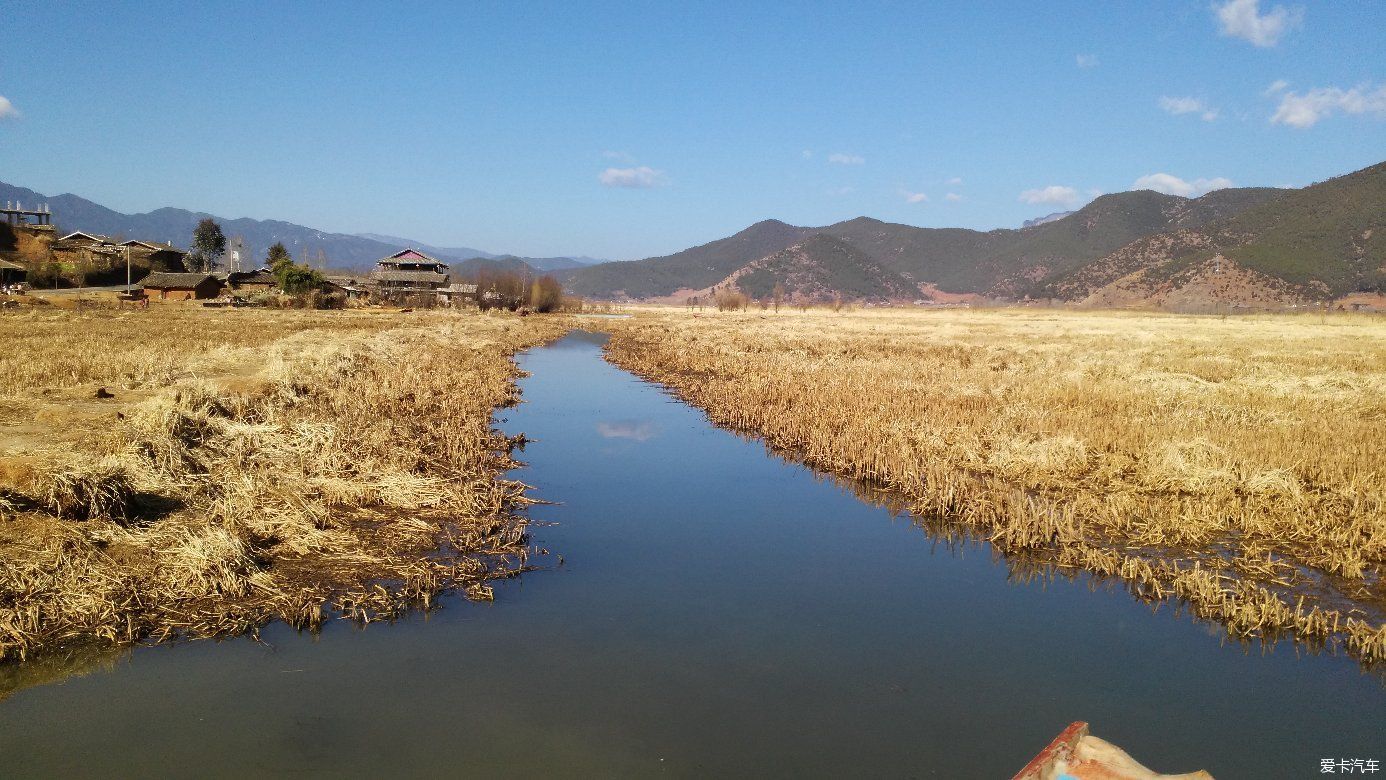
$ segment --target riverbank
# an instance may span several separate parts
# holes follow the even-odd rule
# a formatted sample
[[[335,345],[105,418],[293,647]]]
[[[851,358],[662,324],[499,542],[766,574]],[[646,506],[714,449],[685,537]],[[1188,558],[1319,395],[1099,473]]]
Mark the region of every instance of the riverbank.
[[[1199,617],[1219,621],[1235,638],[1294,636],[1312,647],[1341,646],[1369,665],[1386,659],[1386,591],[1381,580],[1386,553],[1386,476],[1379,472],[1386,432],[1386,320],[1364,316],[1207,318],[1099,312],[995,311],[703,314],[663,309],[604,327],[614,333],[606,354],[615,364],[666,385],[722,425],[764,437],[769,445],[817,468],[883,486],[906,497],[919,520],[947,533],[980,535],[1018,561],[1057,573],[1082,570],[1124,579],[1141,599],[1184,602]]]
[[[120,643],[245,633],[276,619],[309,630],[335,614],[367,621],[393,616],[412,605],[428,606],[440,591],[457,588],[473,598],[489,598],[488,579],[522,570],[525,562],[525,521],[511,510],[525,502],[525,485],[504,479],[510,442],[492,429],[492,410],[516,401],[514,352],[558,336],[564,329],[553,319],[431,313],[233,311],[163,306],[147,312],[29,312],[0,316],[0,535],[0,660],[20,659],[71,642]]]

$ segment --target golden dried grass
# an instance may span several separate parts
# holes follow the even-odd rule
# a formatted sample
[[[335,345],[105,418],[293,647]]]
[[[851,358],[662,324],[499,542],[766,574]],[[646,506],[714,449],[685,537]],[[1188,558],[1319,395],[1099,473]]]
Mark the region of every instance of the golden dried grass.
[[[515,398],[513,352],[557,335],[562,328],[551,320],[445,313],[251,312],[164,307],[146,312],[34,312],[0,318],[0,338],[13,347],[0,356],[0,408],[18,411],[0,423],[0,660],[21,658],[65,644],[235,634],[276,619],[313,629],[334,613],[365,621],[392,616],[413,605],[431,605],[438,591],[456,587],[476,598],[488,595],[484,579],[521,570],[525,560],[524,522],[510,510],[524,501],[524,485],[498,478],[509,465],[507,441],[490,426],[491,410]],[[90,401],[97,386],[108,388],[115,401]]]

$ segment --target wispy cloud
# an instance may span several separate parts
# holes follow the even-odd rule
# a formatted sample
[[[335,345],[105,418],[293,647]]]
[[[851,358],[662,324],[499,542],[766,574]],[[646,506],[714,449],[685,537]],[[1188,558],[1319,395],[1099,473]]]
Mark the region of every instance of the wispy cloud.
[[[1215,3],[1213,9],[1219,23],[1221,35],[1243,39],[1259,47],[1274,47],[1286,33],[1302,24],[1304,12],[1302,7],[1288,8],[1284,6],[1275,6],[1264,14],[1260,13],[1259,0],[1228,0],[1222,3]]]
[[[1270,84],[1263,92],[1263,96],[1272,96],[1285,91],[1290,85],[1289,81],[1282,79],[1278,79]]]
[[[629,164],[635,163],[635,158],[627,152],[615,150],[606,150],[601,153],[603,158]]]
[[[1057,185],[1051,185],[1046,187],[1022,191],[1019,197],[1020,201],[1030,204],[1055,204],[1068,206],[1075,205],[1079,199],[1079,192],[1073,187]]]
[[[667,177],[663,171],[654,169],[648,166],[640,166],[627,168],[608,168],[599,174],[598,179],[601,184],[608,187],[635,188],[652,188],[662,186],[667,183]]]
[[[2,95],[0,95],[0,120],[18,118],[21,114],[14,106],[11,101]]]
[[[1194,113],[1198,113],[1204,121],[1214,121],[1219,115],[1218,110],[1209,106],[1201,100],[1191,97],[1178,97],[1162,96],[1159,101],[1160,107],[1166,112],[1176,116]]]
[[[839,152],[830,154],[827,159],[829,163],[847,165],[860,165],[865,163],[865,157],[855,154],[843,153]]]
[[[1375,88],[1365,85],[1345,90],[1337,87],[1311,89],[1302,95],[1296,92],[1284,92],[1277,110],[1269,121],[1274,124],[1280,124],[1302,129],[1311,127],[1321,120],[1339,112],[1350,115],[1373,114],[1386,116],[1386,83]]]
[[[652,423],[645,421],[618,420],[620,421],[602,421],[597,424],[596,429],[603,438],[628,439],[640,442],[646,441],[657,435],[658,430]]]
[[[809,149],[804,149],[801,153],[802,159],[810,159],[814,156],[814,152]]]
[[[963,179],[960,177],[952,177],[945,182],[949,185],[954,185],[954,186],[963,184]]]
[[[901,194],[907,203],[913,204],[924,203],[930,200],[927,194],[920,192],[913,192],[906,190],[901,190]]]
[[[959,202],[965,200],[963,195],[956,193],[950,192],[945,195],[945,200],[952,202]]]
[[[1087,69],[1097,67],[1100,63],[1098,56],[1094,54],[1085,54],[1081,53],[1076,55],[1076,63],[1079,68]]]
[[[1225,177],[1201,178],[1188,181],[1166,173],[1156,173],[1140,177],[1134,182],[1133,187],[1138,190],[1147,189],[1166,194],[1187,197],[1196,197],[1211,191],[1235,186],[1233,182]]]

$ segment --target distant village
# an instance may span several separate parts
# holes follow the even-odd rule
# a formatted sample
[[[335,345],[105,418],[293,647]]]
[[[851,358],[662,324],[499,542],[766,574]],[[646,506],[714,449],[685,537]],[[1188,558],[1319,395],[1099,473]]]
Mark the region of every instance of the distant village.
[[[562,291],[550,278],[531,279],[502,272],[480,273],[469,279],[458,278],[446,263],[409,247],[378,260],[374,269],[362,274],[324,272],[293,261],[282,245],[276,245],[262,263],[248,259],[239,240],[228,243],[214,222],[207,220],[197,230],[214,230],[214,248],[198,250],[199,236],[195,235],[192,252],[171,244],[75,231],[58,236],[47,204],[28,209],[8,201],[0,212],[0,296],[13,297],[41,290],[96,289],[118,293],[122,299],[147,306],[149,302],[201,302],[207,306],[285,305],[295,301],[323,309],[351,305],[390,305],[420,307],[557,307]]]

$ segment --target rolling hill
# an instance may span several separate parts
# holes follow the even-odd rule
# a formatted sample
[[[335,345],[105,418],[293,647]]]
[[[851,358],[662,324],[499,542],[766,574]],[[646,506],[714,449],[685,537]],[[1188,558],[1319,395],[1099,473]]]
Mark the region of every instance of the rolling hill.
[[[1143,237],[1177,229],[1195,228],[1282,197],[1287,191],[1267,188],[1220,190],[1192,200],[1146,190],[1101,196],[1073,214],[1017,230],[1001,229],[986,232],[957,228],[922,228],[861,217],[820,228],[792,226],[777,220],[761,221],[735,235],[664,257],[591,266],[561,273],[566,288],[577,294],[594,297],[655,298],[708,288],[751,264],[816,235],[833,236],[860,254],[827,259],[828,263],[860,262],[864,258],[894,278],[902,278],[919,288],[1013,298],[1037,294],[1055,279],[1063,278]],[[888,284],[867,297],[891,297],[895,293]],[[858,272],[843,269],[828,276],[846,279]],[[869,267],[859,272],[871,275]]]
[[[671,295],[683,290],[700,290],[716,284],[746,264],[783,249],[818,231],[794,226],[773,219],[759,222],[732,236],[666,256],[635,261],[610,262],[554,274],[568,289],[580,295],[606,297],[621,294],[635,299]]]
[[[796,244],[748,264],[724,280],[723,284],[733,284],[742,291],[756,298],[771,296],[777,285],[787,295],[794,298],[823,300],[838,294],[853,299],[916,297],[918,287],[902,276],[883,267],[869,256],[842,239],[828,234],[818,233]]]
[[[1054,297],[1105,304],[1143,300],[1162,301],[1177,289],[1198,285],[1213,288],[1233,286],[1219,297],[1250,297],[1256,300],[1324,300],[1359,292],[1386,292],[1386,162],[1298,190],[1285,191],[1279,197],[1225,214],[1194,229],[1175,230],[1135,241],[1099,260],[1051,281],[1043,292]]]

